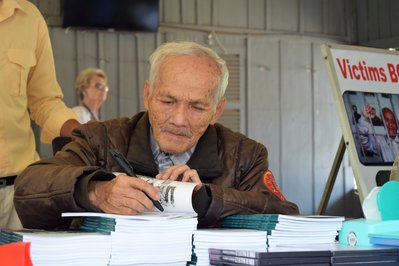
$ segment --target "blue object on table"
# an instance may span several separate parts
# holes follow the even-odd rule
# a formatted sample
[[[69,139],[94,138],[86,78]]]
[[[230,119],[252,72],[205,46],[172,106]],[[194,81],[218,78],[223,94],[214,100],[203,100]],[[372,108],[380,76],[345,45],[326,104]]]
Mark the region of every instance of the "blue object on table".
[[[399,181],[389,181],[382,186],[377,196],[377,205],[381,215],[381,218],[383,221],[388,220],[399,220],[399,209],[398,205],[399,201]]]
[[[398,231],[399,225],[399,220],[376,221],[372,220],[360,219],[356,219],[352,220],[344,221],[342,228],[339,233],[339,244],[350,246],[370,246],[374,245],[370,242],[369,234],[378,234],[387,233],[395,231]]]

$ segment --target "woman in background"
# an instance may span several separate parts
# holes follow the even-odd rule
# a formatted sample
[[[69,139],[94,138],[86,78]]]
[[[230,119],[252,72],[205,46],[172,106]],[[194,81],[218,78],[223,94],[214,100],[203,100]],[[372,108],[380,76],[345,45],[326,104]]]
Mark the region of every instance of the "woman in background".
[[[107,77],[104,71],[100,69],[96,68],[87,68],[80,72],[75,82],[75,87],[78,91],[80,99],[80,104],[72,108],[75,111],[79,118],[80,123],[85,123],[92,120],[96,121],[100,121],[100,107],[105,101],[107,97],[108,88],[107,83]]]

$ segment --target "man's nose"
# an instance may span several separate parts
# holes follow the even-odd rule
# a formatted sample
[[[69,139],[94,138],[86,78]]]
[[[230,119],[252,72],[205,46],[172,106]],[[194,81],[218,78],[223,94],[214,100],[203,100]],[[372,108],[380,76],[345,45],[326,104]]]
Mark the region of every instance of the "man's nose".
[[[179,125],[185,125],[187,121],[188,111],[188,107],[184,104],[177,104],[175,109],[173,111],[172,116],[172,120],[174,124]]]

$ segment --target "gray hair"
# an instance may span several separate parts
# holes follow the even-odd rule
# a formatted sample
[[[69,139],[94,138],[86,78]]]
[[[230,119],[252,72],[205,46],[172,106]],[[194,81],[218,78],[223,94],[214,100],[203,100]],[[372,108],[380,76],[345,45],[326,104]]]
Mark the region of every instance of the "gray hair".
[[[149,59],[150,67],[149,81],[150,85],[150,93],[152,92],[153,86],[159,72],[160,66],[165,59],[171,56],[175,56],[184,55],[193,56],[208,57],[214,61],[220,70],[220,74],[218,82],[217,92],[215,96],[215,106],[224,95],[228,84],[229,73],[227,68],[226,63],[216,52],[211,49],[194,42],[186,41],[182,41],[180,42],[171,42],[165,43],[159,46],[152,54]]]

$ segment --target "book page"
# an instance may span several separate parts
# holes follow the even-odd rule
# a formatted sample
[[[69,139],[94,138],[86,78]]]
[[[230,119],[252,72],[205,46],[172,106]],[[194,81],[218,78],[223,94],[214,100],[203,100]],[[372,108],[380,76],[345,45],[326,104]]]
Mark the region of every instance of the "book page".
[[[197,184],[195,183],[167,180],[161,180],[145,176],[138,176],[139,178],[151,184],[156,187],[160,187],[161,197],[159,201],[163,207],[165,212],[182,212],[195,213],[195,212],[192,206],[192,196],[194,189]]]

